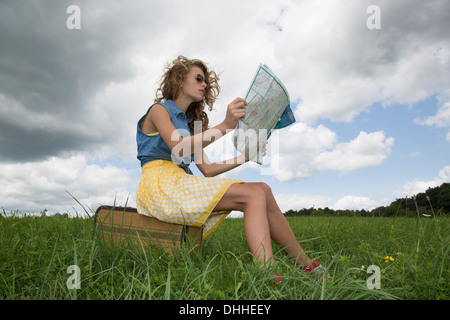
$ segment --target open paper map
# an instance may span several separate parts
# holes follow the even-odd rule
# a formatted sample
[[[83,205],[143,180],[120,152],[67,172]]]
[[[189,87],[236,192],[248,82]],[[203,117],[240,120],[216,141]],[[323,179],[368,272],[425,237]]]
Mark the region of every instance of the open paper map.
[[[295,119],[290,106],[289,94],[284,86],[267,65],[260,64],[252,83],[247,93],[245,98],[248,103],[245,118],[239,121],[233,136],[233,142],[236,149],[243,154],[250,160],[262,165],[262,149],[274,129],[282,128],[295,122]]]

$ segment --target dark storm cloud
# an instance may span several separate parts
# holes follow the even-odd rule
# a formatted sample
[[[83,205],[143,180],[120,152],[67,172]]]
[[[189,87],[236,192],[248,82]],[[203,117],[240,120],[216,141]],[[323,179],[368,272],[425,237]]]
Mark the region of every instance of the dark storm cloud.
[[[81,149],[88,140],[69,133],[59,132],[56,134],[45,128],[37,129],[30,131],[2,120],[1,118],[0,125],[3,137],[0,139],[1,151],[1,160],[18,161],[37,161],[52,155],[56,155],[66,151]]]
[[[102,18],[101,6],[89,7],[89,2],[83,2],[85,12],[82,16],[82,30],[68,30],[66,22],[70,15],[65,11],[71,3],[64,1],[51,2],[43,1],[2,1],[0,5],[0,93],[0,113],[0,160],[30,161],[43,159],[67,150],[79,150],[100,143],[103,135],[85,134],[87,130],[97,130],[87,121],[90,108],[89,98],[109,83],[123,81],[133,74],[131,63],[124,58],[124,52],[128,42],[124,33],[114,29],[113,21],[109,19],[100,27],[95,28],[96,24],[93,13]],[[71,130],[65,130],[64,122],[71,123]],[[40,119],[47,115],[47,121],[39,123]]]

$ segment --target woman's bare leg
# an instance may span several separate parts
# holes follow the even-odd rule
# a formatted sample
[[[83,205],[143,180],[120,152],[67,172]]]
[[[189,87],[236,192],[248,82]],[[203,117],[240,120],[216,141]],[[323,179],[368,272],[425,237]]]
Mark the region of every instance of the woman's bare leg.
[[[311,262],[298,242],[293,233],[291,228],[279,207],[273,195],[270,187],[266,183],[261,183],[257,185],[264,190],[266,196],[267,208],[267,213],[271,237],[279,246],[281,246],[288,255],[292,256],[298,265],[306,264],[307,265],[311,264]]]
[[[266,203],[265,194],[261,189],[253,188],[247,184],[235,184],[230,186],[213,211],[238,210],[244,212],[244,231],[249,249],[262,266],[272,262],[272,247],[270,235],[269,225],[266,212]]]
[[[249,248],[252,253],[262,265],[273,262],[273,254],[271,240],[272,239],[279,245],[283,247],[286,253],[293,257],[298,265],[305,264],[310,264],[310,261],[297,241],[289,225],[277,204],[269,187],[263,183],[232,184],[217,205],[214,211],[237,210],[244,212],[244,230]]]

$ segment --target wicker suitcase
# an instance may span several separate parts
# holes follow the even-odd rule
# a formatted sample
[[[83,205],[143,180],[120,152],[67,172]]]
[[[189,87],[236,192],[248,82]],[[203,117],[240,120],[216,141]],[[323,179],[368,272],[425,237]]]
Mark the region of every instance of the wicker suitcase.
[[[156,248],[161,247],[173,256],[176,249],[185,246],[189,248],[199,249],[201,244],[202,236],[202,227],[195,227],[177,224],[167,223],[148,216],[139,214],[135,208],[125,207],[101,206],[97,210],[95,215],[94,222],[96,232],[102,242],[108,246],[120,244],[129,245],[131,240],[134,245],[139,246],[143,245],[152,248]]]

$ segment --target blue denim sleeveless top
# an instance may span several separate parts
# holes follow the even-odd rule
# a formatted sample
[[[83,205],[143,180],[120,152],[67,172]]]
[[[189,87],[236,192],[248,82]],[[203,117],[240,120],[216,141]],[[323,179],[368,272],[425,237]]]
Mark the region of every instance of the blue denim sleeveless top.
[[[141,163],[141,167],[147,163],[154,160],[166,160],[175,162],[180,167],[185,170],[189,174],[193,174],[189,168],[189,164],[194,160],[194,155],[189,156],[182,159],[173,157],[169,148],[161,137],[159,133],[150,135],[143,133],[141,129],[144,118],[155,104],[153,104],[148,110],[146,114],[138,121],[136,138],[137,142],[137,148],[138,152],[137,157]],[[193,120],[186,116],[186,115],[172,100],[168,100],[165,102],[157,103],[164,107],[168,112],[172,123],[182,137],[191,136],[188,124]]]

